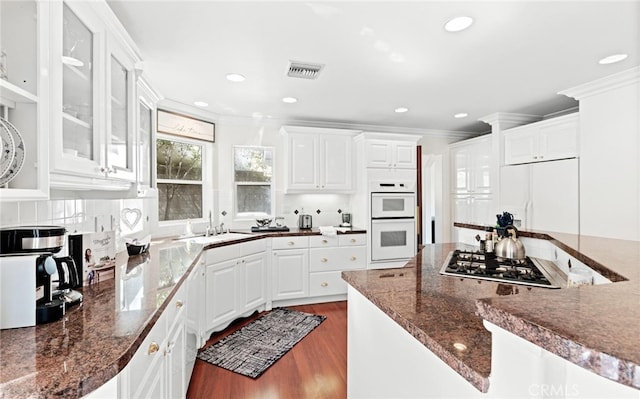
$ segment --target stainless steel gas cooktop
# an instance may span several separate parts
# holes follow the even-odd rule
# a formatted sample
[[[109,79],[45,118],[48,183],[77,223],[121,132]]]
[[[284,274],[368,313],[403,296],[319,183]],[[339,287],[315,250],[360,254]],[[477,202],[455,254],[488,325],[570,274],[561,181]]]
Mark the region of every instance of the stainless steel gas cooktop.
[[[513,284],[550,288],[559,288],[566,287],[567,276],[551,261],[529,257],[522,260],[515,260],[499,258],[492,253],[485,253],[461,250],[451,251],[439,273],[464,278],[471,278]]]

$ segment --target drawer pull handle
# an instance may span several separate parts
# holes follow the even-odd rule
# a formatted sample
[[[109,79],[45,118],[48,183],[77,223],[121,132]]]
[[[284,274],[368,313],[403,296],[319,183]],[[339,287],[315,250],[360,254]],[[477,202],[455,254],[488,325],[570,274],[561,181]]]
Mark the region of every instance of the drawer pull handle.
[[[323,244],[327,244],[329,242],[327,240],[323,239],[322,242]]]
[[[296,244],[292,241],[289,241],[288,244],[290,246],[292,246]]]
[[[182,300],[177,300],[175,305],[177,309],[178,308],[181,308],[184,304]]]
[[[349,259],[352,261],[356,261],[357,258],[354,256],[353,256]]]
[[[326,263],[328,261],[327,258],[321,258],[321,262],[324,263]]]
[[[159,345],[155,342],[152,342],[149,346],[148,351],[148,355],[154,354],[155,353],[160,349]]]
[[[356,239],[353,238],[349,241],[352,243],[356,243]]]
[[[326,282],[324,282],[322,283],[321,284],[322,287],[327,287],[328,285],[328,283]]]

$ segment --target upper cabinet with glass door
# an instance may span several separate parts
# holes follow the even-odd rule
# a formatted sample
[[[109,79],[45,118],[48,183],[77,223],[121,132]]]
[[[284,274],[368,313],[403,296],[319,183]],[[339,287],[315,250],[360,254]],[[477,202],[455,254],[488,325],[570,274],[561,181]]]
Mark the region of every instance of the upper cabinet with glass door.
[[[152,172],[155,161],[152,157],[155,140],[156,120],[156,105],[160,98],[158,94],[154,91],[144,78],[140,78],[137,83],[137,92],[138,96],[137,107],[138,120],[136,142],[137,172],[137,192],[138,196],[151,196],[155,194],[152,183]]]
[[[116,24],[108,22],[116,19],[106,5],[98,2],[52,2],[51,42],[52,46],[52,80],[54,84],[52,103],[51,187],[58,189],[81,189],[128,190],[135,181],[134,133],[137,120],[135,90],[135,65],[139,60],[135,54],[120,38],[122,34],[111,31]]]
[[[0,200],[47,199],[49,194],[48,169],[49,92],[50,84],[48,71],[49,57],[49,2],[24,0],[26,1],[0,1],[0,119]]]

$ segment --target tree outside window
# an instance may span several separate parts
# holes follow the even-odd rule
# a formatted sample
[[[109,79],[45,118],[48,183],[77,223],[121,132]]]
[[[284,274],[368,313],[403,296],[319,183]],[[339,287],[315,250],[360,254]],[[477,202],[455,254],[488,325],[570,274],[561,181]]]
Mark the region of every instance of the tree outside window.
[[[269,147],[258,147],[234,146],[234,173],[236,216],[242,218],[254,217],[257,215],[268,215],[272,214],[272,208],[273,148]]]
[[[194,142],[180,141],[160,138],[156,140],[157,150],[157,182],[159,201],[159,221],[166,221],[203,218],[203,213],[202,207],[203,203],[203,179],[202,175],[203,165],[203,146]]]

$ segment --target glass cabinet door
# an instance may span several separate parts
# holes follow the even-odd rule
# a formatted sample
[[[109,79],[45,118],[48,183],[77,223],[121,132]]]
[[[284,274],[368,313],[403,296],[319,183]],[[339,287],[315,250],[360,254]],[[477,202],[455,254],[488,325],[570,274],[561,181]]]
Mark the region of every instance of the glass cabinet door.
[[[138,179],[139,189],[151,188],[151,152],[152,126],[153,110],[144,101],[140,100],[139,103],[139,129],[138,133],[139,139],[138,153],[139,159],[139,167]]]
[[[112,55],[111,60],[111,128],[109,132],[109,153],[107,159],[109,165],[112,169],[125,170],[132,170],[130,151],[131,147],[129,130],[128,101],[128,96],[129,78],[127,69]]]
[[[62,57],[63,69],[63,150],[65,154],[92,160],[96,160],[97,145],[94,141],[93,110],[94,86],[93,55],[94,51],[93,40],[93,33],[65,3],[63,9],[63,53]]]

